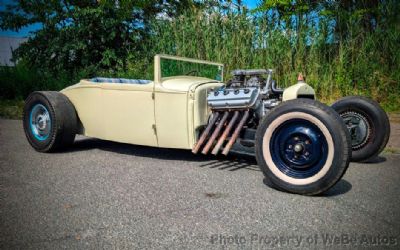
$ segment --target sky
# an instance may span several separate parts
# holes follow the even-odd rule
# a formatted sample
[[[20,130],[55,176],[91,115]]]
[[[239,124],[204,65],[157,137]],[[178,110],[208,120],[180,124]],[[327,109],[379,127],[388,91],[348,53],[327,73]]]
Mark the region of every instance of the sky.
[[[36,30],[41,28],[41,24],[34,24],[23,28],[17,32],[8,30],[0,30],[0,36],[22,37],[26,37],[29,36],[29,33]],[[243,3],[248,6],[249,10],[255,8],[257,4],[260,0],[244,0]],[[4,10],[5,6],[6,5],[14,1],[12,0],[0,0],[0,11]]]
[[[251,9],[255,8],[260,1],[261,0],[244,0],[243,3],[247,5],[249,8],[250,9]]]

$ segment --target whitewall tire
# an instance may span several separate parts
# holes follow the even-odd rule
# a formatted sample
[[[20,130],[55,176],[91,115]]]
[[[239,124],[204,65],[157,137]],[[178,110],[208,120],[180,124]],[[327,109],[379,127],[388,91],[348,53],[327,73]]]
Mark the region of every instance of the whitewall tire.
[[[278,189],[290,192],[309,195],[320,194],[334,185],[343,175],[348,167],[351,150],[350,138],[345,126],[336,112],[329,107],[317,101],[304,99],[298,99],[283,103],[269,113],[262,121],[257,131],[256,138],[256,157],[259,165],[270,185]]]

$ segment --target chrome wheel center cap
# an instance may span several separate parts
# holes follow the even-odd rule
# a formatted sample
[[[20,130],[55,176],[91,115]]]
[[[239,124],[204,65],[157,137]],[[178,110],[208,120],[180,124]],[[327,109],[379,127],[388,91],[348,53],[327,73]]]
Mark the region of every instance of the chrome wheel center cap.
[[[45,129],[46,125],[46,121],[45,117],[41,115],[41,116],[38,117],[38,121],[37,124],[39,129],[41,130]]]
[[[297,153],[299,153],[303,151],[303,146],[300,144],[296,144],[294,147],[294,151]]]

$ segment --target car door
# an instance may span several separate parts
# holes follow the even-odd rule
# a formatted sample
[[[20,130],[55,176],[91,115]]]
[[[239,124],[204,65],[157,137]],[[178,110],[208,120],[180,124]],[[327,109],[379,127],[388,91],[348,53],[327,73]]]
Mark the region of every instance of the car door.
[[[154,86],[153,82],[145,84],[113,83],[101,83],[102,93],[102,115],[101,119],[104,124],[103,139],[127,143],[152,146],[157,146],[157,139],[155,131],[154,102],[153,96]]]

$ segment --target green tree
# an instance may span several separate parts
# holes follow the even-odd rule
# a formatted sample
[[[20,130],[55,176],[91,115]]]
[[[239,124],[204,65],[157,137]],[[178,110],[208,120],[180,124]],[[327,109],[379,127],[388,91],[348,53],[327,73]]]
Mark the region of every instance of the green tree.
[[[169,18],[176,15],[186,8],[193,5],[191,1],[133,0],[122,0],[116,1],[106,0],[19,0],[7,5],[5,10],[0,13],[0,28],[5,29],[18,30],[25,26],[39,22],[43,26],[24,44],[15,52],[15,58],[22,59],[31,65],[56,73],[62,71],[74,73],[84,68],[88,73],[97,71],[95,70],[125,68],[130,51],[142,52],[144,50],[142,46],[151,33],[149,29],[149,21],[159,14]]]

